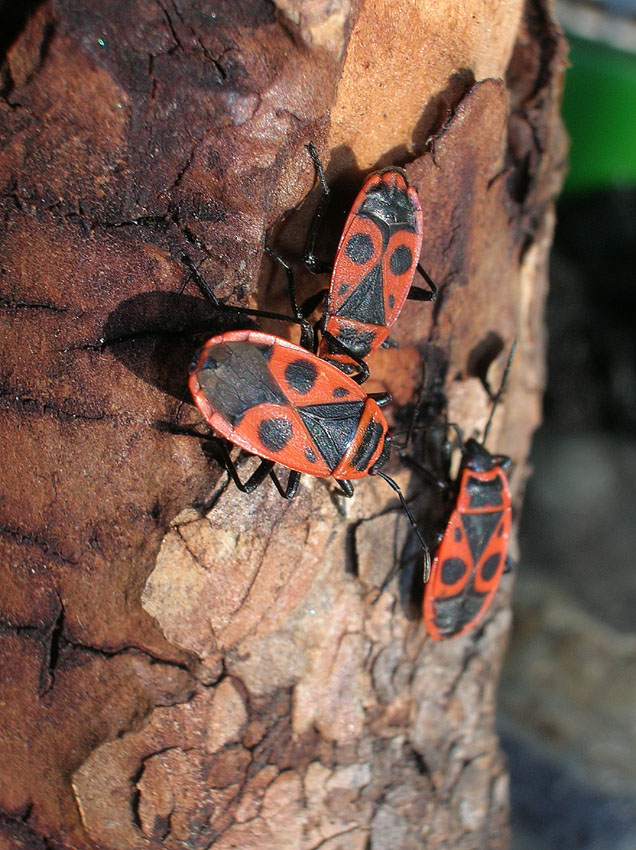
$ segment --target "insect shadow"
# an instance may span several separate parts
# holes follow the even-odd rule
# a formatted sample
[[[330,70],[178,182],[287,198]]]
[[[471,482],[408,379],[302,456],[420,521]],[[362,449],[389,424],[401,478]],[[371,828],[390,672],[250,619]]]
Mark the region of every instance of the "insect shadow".
[[[209,337],[234,329],[257,326],[250,319],[220,312],[201,297],[195,297],[181,293],[151,292],[137,295],[122,302],[109,316],[102,329],[102,348],[108,351],[131,372],[145,382],[180,402],[186,399],[188,370],[195,353]]]

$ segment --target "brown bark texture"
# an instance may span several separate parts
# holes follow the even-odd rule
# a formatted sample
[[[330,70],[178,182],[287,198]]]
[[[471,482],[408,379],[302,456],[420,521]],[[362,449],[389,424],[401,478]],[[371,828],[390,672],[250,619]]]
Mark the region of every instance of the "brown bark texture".
[[[448,417],[470,433],[482,431],[491,406],[485,384],[496,387],[513,339],[519,341],[506,396],[489,436],[489,448],[512,456],[515,508],[519,506],[531,433],[539,421],[543,371],[546,264],[565,149],[558,111],[565,47],[544,0],[223,0],[45,1],[4,6],[1,118],[2,247],[1,432],[4,445],[0,529],[0,848],[297,848],[303,850],[507,847],[507,777],[494,729],[495,689],[510,623],[510,575],[481,625],[464,637],[439,643],[427,638],[420,614],[422,559],[392,491],[379,479],[359,482],[354,500],[343,499],[329,482],[305,477],[296,500],[284,502],[268,481],[250,497],[239,492],[186,427],[202,420],[185,398],[188,364],[201,339],[241,323],[215,312],[192,284],[183,256],[193,259],[220,298],[269,310],[287,310],[284,276],[263,251],[266,238],[290,259],[302,298],[328,283],[303,272],[298,259],[319,192],[304,144],[312,139],[324,159],[334,198],[318,246],[327,257],[365,173],[390,163],[404,166],[422,201],[426,229],[422,262],[440,288],[436,305],[408,302],[392,334],[398,345],[372,357],[369,391],[390,390],[394,416],[416,397],[422,381],[448,399]],[[433,531],[441,494],[394,461],[388,468],[408,494],[420,521]],[[378,597],[378,588],[398,557],[404,564],[396,579]],[[262,327],[289,337],[294,331],[280,324]]]

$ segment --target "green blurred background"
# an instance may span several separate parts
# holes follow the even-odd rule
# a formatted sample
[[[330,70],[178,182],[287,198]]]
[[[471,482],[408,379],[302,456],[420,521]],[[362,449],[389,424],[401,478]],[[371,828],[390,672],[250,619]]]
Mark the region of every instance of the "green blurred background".
[[[570,170],[565,187],[565,192],[595,189],[622,184],[634,184],[636,180],[636,55],[605,44],[594,42],[569,34],[571,66],[567,73],[563,105],[563,116],[571,139]]]

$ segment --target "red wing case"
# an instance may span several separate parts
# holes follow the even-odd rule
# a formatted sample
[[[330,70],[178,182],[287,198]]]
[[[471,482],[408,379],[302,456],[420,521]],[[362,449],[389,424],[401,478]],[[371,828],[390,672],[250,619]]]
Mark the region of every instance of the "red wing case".
[[[362,188],[347,219],[337,252],[330,284],[325,323],[325,330],[358,357],[364,358],[383,343],[403,306],[412,283],[420,256],[423,234],[423,218],[418,196],[401,169],[391,168],[371,175]],[[354,361],[331,345],[329,338],[322,338],[318,356],[338,363],[352,365]]]
[[[434,558],[430,578],[424,590],[424,617],[429,634],[438,641],[463,634],[472,628],[487,610],[497,590],[505,566],[511,525],[511,500],[507,477],[498,465],[487,471],[462,470],[457,500]]]
[[[352,380],[340,370],[296,345],[272,335],[254,331],[232,331],[208,340],[199,354],[190,374],[189,385],[195,404],[210,426],[221,436],[251,453],[274,461],[302,473],[345,480],[363,477],[382,453],[388,424],[377,404]]]

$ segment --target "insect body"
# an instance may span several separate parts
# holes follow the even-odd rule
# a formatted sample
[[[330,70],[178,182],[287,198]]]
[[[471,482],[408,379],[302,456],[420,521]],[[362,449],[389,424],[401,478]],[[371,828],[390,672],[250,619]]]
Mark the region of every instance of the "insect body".
[[[417,193],[407,182],[405,174],[399,169],[388,169],[370,176],[359,194],[347,219],[337,252],[330,284],[324,328],[327,333],[321,340],[319,355],[343,363],[352,362],[346,355],[334,351],[330,345],[329,334],[359,357],[365,358],[383,343],[403,306],[412,284],[421,248],[423,233],[422,212]]]
[[[348,496],[354,492],[350,481],[378,471],[388,458],[389,444],[386,420],[378,405],[387,399],[384,395],[376,399],[368,395],[351,378],[306,350],[281,338],[257,331],[239,330],[222,334],[207,341],[191,368],[189,386],[196,405],[206,420],[218,434],[247,451],[265,459],[267,475],[275,462],[294,470],[290,479],[297,482],[300,473],[335,478]]]
[[[334,477],[347,497],[353,495],[352,480],[373,474],[383,478],[396,492],[423,549],[426,565],[431,564],[428,549],[398,485],[380,469],[388,459],[390,444],[387,422],[379,407],[391,399],[387,394],[367,395],[356,382],[334,366],[321,360],[307,350],[281,338],[257,331],[239,330],[225,333],[208,340],[196,357],[190,371],[189,387],[196,405],[207,422],[219,435],[262,459],[261,465],[245,484],[241,482],[227,451],[223,454],[224,463],[238,487],[245,492],[251,492],[269,474],[284,498],[295,496],[301,472],[320,477]],[[275,462],[292,469],[284,489],[273,472]]]
[[[335,257],[322,325],[323,332],[318,353],[348,372],[385,342],[391,326],[397,318],[407,297],[419,300],[434,300],[437,288],[418,264],[423,238],[423,215],[418,196],[402,169],[392,167],[372,174],[363,185],[347,218]],[[329,192],[317,151],[308,145],[324,193],[323,202],[319,208],[305,254],[305,262],[313,271],[324,271],[326,267],[315,260],[313,254],[316,224],[322,217]],[[412,287],[415,272],[419,268],[431,290]]]
[[[511,493],[505,472],[512,462],[505,455],[491,455],[485,445],[496,408],[503,395],[517,344],[515,339],[509,354],[499,389],[494,398],[482,443],[472,438],[463,443],[460,429],[454,425],[462,446],[462,459],[458,477],[453,488],[453,508],[434,556],[429,579],[424,588],[423,616],[429,633],[436,641],[463,634],[476,624],[492,602],[505,568],[511,524]]]
[[[511,495],[505,472],[511,460],[504,456],[492,456],[477,440],[469,439],[465,443],[454,506],[440,543],[434,555],[430,577],[424,591],[424,617],[428,632],[434,639],[439,640],[463,634],[472,628],[488,608],[496,592],[505,566],[511,523]]]

